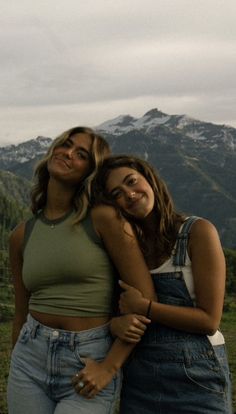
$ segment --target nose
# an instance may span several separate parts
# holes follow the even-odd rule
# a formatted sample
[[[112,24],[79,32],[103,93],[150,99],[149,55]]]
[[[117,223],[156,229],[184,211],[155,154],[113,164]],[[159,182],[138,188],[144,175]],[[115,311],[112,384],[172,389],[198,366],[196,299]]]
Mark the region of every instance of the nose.
[[[64,152],[65,156],[71,159],[73,159],[74,155],[74,150],[71,148],[66,148]]]
[[[136,194],[134,191],[128,191],[126,194],[127,198],[130,200],[134,199]]]

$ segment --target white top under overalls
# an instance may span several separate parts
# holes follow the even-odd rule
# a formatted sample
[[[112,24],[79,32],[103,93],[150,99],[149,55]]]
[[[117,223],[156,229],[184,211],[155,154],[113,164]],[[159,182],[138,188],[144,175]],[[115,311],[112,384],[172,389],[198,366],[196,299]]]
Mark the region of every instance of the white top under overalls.
[[[158,274],[163,273],[180,271],[182,272],[184,281],[185,281],[186,287],[192,300],[195,305],[196,303],[196,298],[194,286],[194,281],[192,271],[191,261],[188,254],[187,248],[186,247],[185,258],[185,264],[182,266],[172,264],[174,260],[173,261],[174,254],[160,266],[157,268],[150,270],[151,274]],[[218,329],[215,334],[207,337],[213,346],[225,344],[224,338],[221,332]],[[180,235],[184,222],[180,228],[179,233]],[[177,249],[175,244],[174,251]],[[197,217],[194,219],[198,219]]]

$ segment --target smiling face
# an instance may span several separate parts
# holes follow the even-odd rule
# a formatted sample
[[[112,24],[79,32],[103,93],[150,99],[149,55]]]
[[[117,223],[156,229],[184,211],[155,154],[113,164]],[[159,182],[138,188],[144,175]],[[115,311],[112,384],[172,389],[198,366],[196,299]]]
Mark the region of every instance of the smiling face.
[[[88,134],[84,133],[79,133],[71,136],[63,143],[54,149],[51,157],[48,161],[48,169],[50,176],[67,182],[73,185],[76,184],[89,174],[93,165],[91,154],[92,148],[92,139]]]
[[[130,215],[138,219],[143,219],[147,217],[153,210],[155,201],[154,197],[154,193],[150,185],[143,175],[134,169],[127,167],[122,167],[111,170],[106,183],[106,189],[109,194],[118,206],[124,211]]]

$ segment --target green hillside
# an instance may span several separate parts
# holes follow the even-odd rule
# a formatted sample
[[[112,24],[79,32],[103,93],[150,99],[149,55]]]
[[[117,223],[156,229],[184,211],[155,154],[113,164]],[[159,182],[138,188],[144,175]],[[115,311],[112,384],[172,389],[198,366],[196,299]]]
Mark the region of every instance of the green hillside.
[[[28,213],[29,195],[30,184],[28,180],[18,177],[11,173],[6,171],[0,171],[0,250],[6,249],[8,241],[9,231],[15,227]]]

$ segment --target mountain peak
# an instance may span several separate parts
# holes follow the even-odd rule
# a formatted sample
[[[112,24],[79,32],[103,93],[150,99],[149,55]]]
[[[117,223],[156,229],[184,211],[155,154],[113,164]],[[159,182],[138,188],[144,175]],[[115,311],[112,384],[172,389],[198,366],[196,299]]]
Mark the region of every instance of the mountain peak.
[[[154,127],[158,124],[162,124],[166,122],[170,119],[170,116],[160,111],[156,108],[150,110],[141,117],[139,118],[135,118],[129,115],[121,115],[113,119],[106,121],[95,128],[103,133],[110,133],[114,135],[119,135],[124,134],[133,130],[138,130],[147,131]]]
[[[156,118],[165,117],[168,115],[158,110],[158,108],[154,108],[150,110],[146,113],[145,113],[144,117]]]

